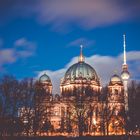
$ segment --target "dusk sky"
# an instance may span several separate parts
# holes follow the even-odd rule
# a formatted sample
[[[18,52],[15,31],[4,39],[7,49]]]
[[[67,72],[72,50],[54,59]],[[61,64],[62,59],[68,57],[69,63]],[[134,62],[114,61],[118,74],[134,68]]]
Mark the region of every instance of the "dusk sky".
[[[54,85],[54,90],[57,90],[61,79],[70,65],[78,61],[77,56],[78,58],[81,43],[84,47],[83,52],[86,58],[86,62],[93,66],[97,72],[102,82],[103,83],[107,83],[116,69],[120,75],[123,60],[122,56],[123,50],[123,34],[126,33],[127,61],[131,75],[131,79],[140,79],[140,0],[0,0],[0,75],[10,74],[20,79],[27,77],[38,77],[45,72],[51,77]]]

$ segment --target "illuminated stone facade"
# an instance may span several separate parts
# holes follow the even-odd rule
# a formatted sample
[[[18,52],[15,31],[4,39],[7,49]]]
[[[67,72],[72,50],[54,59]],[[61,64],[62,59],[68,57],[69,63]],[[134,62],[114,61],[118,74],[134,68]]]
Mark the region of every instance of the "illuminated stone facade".
[[[119,75],[115,74],[111,77],[107,87],[102,87],[99,77],[95,69],[85,62],[85,59],[82,52],[82,46],[80,54],[78,62],[69,67],[61,81],[60,86],[60,94],[52,95],[52,84],[51,80],[47,74],[43,74],[39,79],[37,83],[37,87],[36,89],[37,93],[35,96],[35,108],[30,110],[35,118],[34,122],[38,122],[35,128],[37,128],[36,133],[38,135],[47,135],[51,136],[56,135],[70,136],[95,135],[122,135],[126,133],[126,126],[128,107],[128,96],[127,87],[129,76],[128,67],[126,63],[125,40],[125,35],[124,38],[124,63],[122,69],[121,78]],[[24,111],[25,112],[29,113],[29,109],[21,108],[19,117],[25,115]],[[24,118],[23,122],[27,122],[25,117],[21,117]],[[34,127],[30,128],[34,130]]]
[[[44,96],[42,101],[40,103],[41,108],[47,111],[47,117],[42,115],[41,127],[43,128],[43,124],[45,124],[46,119],[49,123],[51,129],[47,131],[49,133],[42,133],[42,135],[66,135],[64,136],[70,135],[74,136],[85,135],[120,135],[125,134],[125,104],[124,85],[122,79],[116,74],[111,77],[110,81],[106,90],[103,90],[101,85],[100,80],[94,68],[85,62],[84,57],[81,50],[79,61],[73,65],[66,71],[65,76],[61,79],[60,90],[61,91],[60,95],[52,95],[52,86],[50,78],[46,74],[42,76],[39,81],[45,90],[50,92]]]
[[[124,88],[123,83],[121,79],[118,75],[117,76],[116,74],[112,76],[108,87],[109,90],[108,95],[108,99],[107,97],[108,103],[108,108],[110,117],[109,120],[109,134],[116,134],[120,133],[124,134],[125,132],[125,128],[124,130],[125,124],[125,118],[124,114],[125,112],[124,95]]]

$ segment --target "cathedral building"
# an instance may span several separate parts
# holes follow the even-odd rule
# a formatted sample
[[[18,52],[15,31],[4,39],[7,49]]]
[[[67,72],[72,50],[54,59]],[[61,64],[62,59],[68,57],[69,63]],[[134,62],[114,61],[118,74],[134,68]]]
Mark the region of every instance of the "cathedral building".
[[[102,87],[100,79],[96,71],[93,67],[86,63],[85,58],[82,51],[82,45],[81,48],[80,55],[78,59],[77,63],[76,63],[69,67],[64,76],[61,80],[60,87],[60,94],[53,95],[52,90],[53,86],[50,78],[46,73],[42,75],[39,79],[39,85],[43,90],[43,94],[39,93],[36,98],[38,102],[36,102],[37,110],[44,113],[39,117],[41,117],[40,126],[38,132],[39,135],[62,135],[66,136],[70,135],[74,136],[89,135],[122,135],[126,133],[125,127],[126,123],[126,118],[128,110],[128,96],[127,87],[129,76],[128,67],[126,61],[126,53],[125,34],[124,37],[124,62],[122,66],[122,71],[121,76],[115,74],[111,77],[107,87]]]

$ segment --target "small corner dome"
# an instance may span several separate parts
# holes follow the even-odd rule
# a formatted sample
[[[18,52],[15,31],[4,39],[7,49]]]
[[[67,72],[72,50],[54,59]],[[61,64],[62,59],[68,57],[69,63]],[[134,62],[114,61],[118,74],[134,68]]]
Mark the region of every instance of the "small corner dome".
[[[117,82],[122,82],[120,77],[116,74],[115,74],[111,77],[110,82],[114,82],[112,83]]]
[[[51,80],[47,74],[43,74],[39,79],[39,83],[40,82],[42,83],[47,82],[51,83]]]

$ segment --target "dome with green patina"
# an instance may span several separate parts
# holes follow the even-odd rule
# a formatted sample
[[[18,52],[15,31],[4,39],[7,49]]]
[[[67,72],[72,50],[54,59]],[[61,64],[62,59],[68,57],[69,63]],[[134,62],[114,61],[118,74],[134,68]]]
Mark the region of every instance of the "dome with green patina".
[[[79,62],[73,65],[67,70],[65,75],[64,77],[64,81],[71,80],[73,81],[74,80],[82,78],[81,79],[89,80],[93,80],[97,82],[99,82],[99,79],[97,74],[94,68],[92,67],[88,64],[84,62]]]
[[[39,78],[39,82],[44,83],[44,82],[51,83],[51,80],[49,76],[45,73]]]
[[[121,78],[116,74],[114,74],[111,78],[111,80],[109,81],[114,82],[121,82]]]
[[[83,54],[82,53],[82,49],[79,57],[79,61],[68,68],[68,69],[65,74],[63,79],[62,80],[61,84],[72,83],[80,83],[78,82],[86,83],[87,81],[87,85],[90,81],[91,82],[93,83],[93,81],[95,85],[100,85],[100,81],[98,76],[94,68],[85,62]]]
[[[121,77],[119,75],[115,74],[111,77],[110,81],[110,85],[114,85],[117,84],[122,85],[123,84],[122,81]]]

